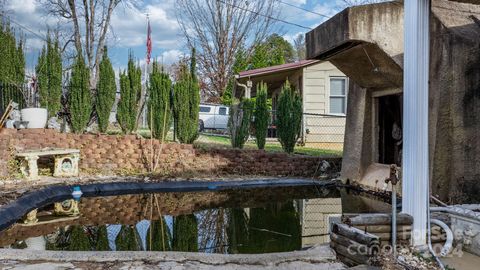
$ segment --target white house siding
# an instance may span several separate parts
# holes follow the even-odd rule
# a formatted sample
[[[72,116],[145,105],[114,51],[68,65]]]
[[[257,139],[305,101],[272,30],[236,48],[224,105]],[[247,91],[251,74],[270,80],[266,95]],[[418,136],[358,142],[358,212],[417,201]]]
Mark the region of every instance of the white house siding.
[[[302,200],[302,211],[301,215],[302,229],[302,247],[312,246],[316,244],[321,244],[329,242],[329,237],[328,235],[330,227],[330,222],[333,217],[338,219],[341,215],[342,211],[341,198],[320,198],[316,199]]]
[[[303,68],[303,111],[307,114],[329,114],[330,78],[337,77],[347,77],[329,62],[320,62]],[[345,127],[345,117],[334,117],[316,116],[304,115],[304,141],[306,145],[312,145],[339,150],[343,148],[343,144]]]

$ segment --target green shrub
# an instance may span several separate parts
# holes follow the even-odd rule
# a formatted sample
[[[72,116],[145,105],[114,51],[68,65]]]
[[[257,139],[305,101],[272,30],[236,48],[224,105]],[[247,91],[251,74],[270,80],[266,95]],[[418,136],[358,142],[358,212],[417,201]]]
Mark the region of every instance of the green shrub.
[[[90,119],[92,108],[92,99],[89,87],[89,82],[90,76],[88,67],[86,66],[82,55],[78,55],[72,69],[69,88],[69,95],[68,102],[69,100],[70,119],[73,132],[78,133],[82,133],[86,128]]]
[[[301,129],[302,113],[302,102],[300,97],[298,93],[292,88],[290,84],[287,80],[282,88],[280,96],[278,100],[277,113],[277,132],[278,138],[285,152],[292,153],[294,150],[295,145],[299,137]]]
[[[61,51],[57,37],[54,42],[48,34],[46,47],[43,48],[36,67],[36,73],[38,81],[38,85],[40,105],[48,110],[49,117],[54,117],[60,111],[61,107],[62,85],[62,66]]]
[[[254,121],[256,142],[259,149],[264,149],[266,141],[266,138],[270,116],[268,106],[268,95],[267,91],[268,91],[266,83],[261,82],[257,87],[257,93],[255,101],[255,109],[254,116],[255,120]]]
[[[120,99],[118,104],[117,115],[117,120],[122,129],[124,134],[129,134],[136,129],[136,124],[137,118],[138,108],[141,92],[141,69],[134,64],[133,55],[130,53],[129,58],[127,72],[123,72],[120,76]]]
[[[184,65],[182,68],[180,79],[174,86],[174,104],[176,128],[175,129],[178,140],[182,143],[192,144],[198,137],[198,119],[200,99],[199,86],[196,75],[196,71],[195,48],[192,52],[190,68],[189,73]]]
[[[153,62],[153,71],[150,75],[150,85],[148,89],[149,93],[148,110],[148,120],[150,129],[152,132],[152,136],[157,139],[164,139],[170,127],[170,122],[171,115],[170,108],[170,96],[172,83],[168,75],[161,70],[157,62]]]
[[[242,149],[244,145],[248,139],[249,135],[250,125],[252,118],[254,103],[251,99],[245,99],[239,103],[231,106],[228,126],[230,134],[230,138],[232,147]]]
[[[115,74],[107,52],[107,47],[105,47],[102,59],[100,63],[99,72],[99,78],[97,86],[96,110],[98,118],[98,125],[99,131],[103,133],[107,132],[108,127],[109,123],[109,119],[112,108],[115,101],[116,93],[116,89]]]

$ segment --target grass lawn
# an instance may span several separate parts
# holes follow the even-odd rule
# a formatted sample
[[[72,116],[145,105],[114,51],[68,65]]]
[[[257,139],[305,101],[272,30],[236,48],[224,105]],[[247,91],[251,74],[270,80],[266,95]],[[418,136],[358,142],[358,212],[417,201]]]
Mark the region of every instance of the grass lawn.
[[[212,147],[231,148],[229,137],[223,136],[211,135],[201,134],[195,143],[199,147]],[[343,151],[308,147],[297,146],[294,153],[314,156],[335,157],[341,157]],[[267,141],[265,148],[266,151],[275,152],[284,152],[279,142],[275,142]],[[257,149],[255,141],[249,140],[245,145],[244,149]]]

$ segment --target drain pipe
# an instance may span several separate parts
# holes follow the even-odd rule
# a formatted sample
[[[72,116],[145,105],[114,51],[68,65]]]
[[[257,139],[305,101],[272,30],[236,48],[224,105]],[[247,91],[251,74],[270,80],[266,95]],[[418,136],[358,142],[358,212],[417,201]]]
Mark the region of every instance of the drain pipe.
[[[390,176],[385,181],[385,183],[391,182],[392,186],[392,226],[392,234],[391,238],[392,246],[392,250],[394,258],[398,257],[397,256],[396,244],[397,230],[397,223],[396,219],[397,211],[397,203],[396,198],[397,200],[396,189],[396,185],[399,181],[399,179],[397,173],[397,169],[396,165],[392,164],[390,167]]]
[[[441,221],[436,219],[432,219],[430,220],[432,224],[439,226],[446,232],[446,241],[440,253],[440,256],[443,257],[447,256],[450,252],[453,246],[453,234],[452,230],[448,227],[448,225]]]

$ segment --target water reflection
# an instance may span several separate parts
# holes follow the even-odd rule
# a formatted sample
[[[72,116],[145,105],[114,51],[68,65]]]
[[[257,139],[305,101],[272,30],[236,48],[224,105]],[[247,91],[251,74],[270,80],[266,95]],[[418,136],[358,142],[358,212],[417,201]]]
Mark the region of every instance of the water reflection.
[[[35,249],[83,251],[105,251],[109,250],[136,251],[142,250],[161,251],[179,251],[217,253],[262,253],[291,251],[328,241],[328,232],[330,220],[341,215],[342,203],[339,190],[333,188],[320,190],[310,187],[269,188],[212,192],[164,193],[83,198],[79,204],[80,215],[73,217],[55,216],[52,204],[38,210],[38,222],[34,224],[24,224],[18,223],[9,229],[0,233],[0,246],[15,248],[33,248],[35,242]],[[45,239],[42,245],[37,243],[38,237]]]

